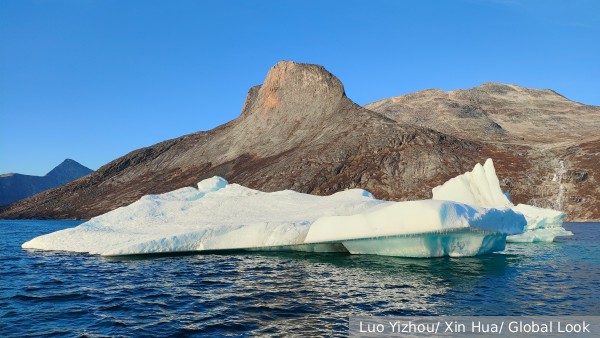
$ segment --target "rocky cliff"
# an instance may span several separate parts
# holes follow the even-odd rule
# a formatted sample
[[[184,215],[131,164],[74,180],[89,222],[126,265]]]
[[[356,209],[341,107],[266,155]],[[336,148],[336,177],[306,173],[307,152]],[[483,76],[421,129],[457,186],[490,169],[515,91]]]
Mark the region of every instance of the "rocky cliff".
[[[360,187],[369,190],[378,198],[401,200],[429,198],[431,188],[483,161],[488,157],[493,157],[501,177],[512,178],[504,183],[515,192],[514,199],[518,202],[528,197],[517,189],[535,162],[527,145],[506,146],[499,135],[496,143],[432,128],[418,123],[404,123],[391,110],[381,109],[377,112],[359,106],[346,97],[343,86],[337,78],[320,66],[279,61],[269,72],[263,84],[250,89],[240,115],[237,119],[209,131],[191,134],[132,152],[107,164],[92,174],[60,187],[11,205],[0,213],[1,218],[88,218],[130,203],[145,194],[160,193],[196,183],[202,179],[218,174],[232,182],[267,191],[286,189],[315,194],[328,194],[348,188]],[[579,156],[581,161],[591,161],[580,151],[572,150],[572,156]],[[573,216],[600,217],[597,213],[579,214],[580,209],[574,210]],[[569,174],[565,172],[560,178],[561,182],[567,182]],[[578,204],[585,207],[591,201],[586,199]],[[580,145],[577,149],[596,145]]]

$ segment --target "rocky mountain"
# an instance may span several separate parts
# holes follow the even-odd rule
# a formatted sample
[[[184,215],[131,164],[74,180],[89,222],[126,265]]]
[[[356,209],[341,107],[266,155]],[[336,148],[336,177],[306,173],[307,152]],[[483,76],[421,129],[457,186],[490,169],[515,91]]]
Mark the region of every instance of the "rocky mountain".
[[[67,159],[53,169],[44,176],[37,176],[18,174],[13,173],[0,175],[0,205],[6,205],[33,195],[46,190],[59,186],[91,173],[92,170],[71,159]]]
[[[570,100],[551,90],[541,90],[497,83],[487,83],[474,88],[465,90],[442,91],[437,89],[431,89],[386,99],[368,104],[365,108],[381,113],[403,125],[407,124],[427,127],[465,139],[489,142],[501,142],[547,146],[566,145],[584,140],[600,138],[600,107],[581,104]]]
[[[520,188],[523,183],[533,188],[527,175],[537,159],[531,157],[530,146],[515,144],[507,146],[499,136],[497,143],[432,129],[418,123],[404,123],[392,111],[365,109],[346,97],[342,83],[321,66],[280,61],[269,71],[263,84],[250,89],[239,117],[210,131],[194,133],[132,152],[107,164],[92,174],[65,185],[11,205],[0,213],[0,218],[88,218],[130,203],[145,194],[165,192],[185,186],[192,186],[201,179],[218,175],[230,181],[265,191],[288,189],[315,194],[328,194],[348,188],[360,187],[369,190],[378,198],[401,200],[431,197],[431,188],[458,174],[468,170],[477,162],[482,162],[489,157],[493,157],[500,176],[508,179],[503,182],[513,194],[514,202],[526,202],[539,195]],[[600,218],[598,213],[589,213],[591,200],[582,198],[572,217]],[[582,161],[591,161],[586,150],[573,151],[573,156],[580,156]],[[565,188],[570,175],[566,166],[565,172],[558,176]],[[594,182],[595,177],[590,170],[583,181]],[[598,144],[580,145],[578,149],[592,149]]]
[[[570,100],[551,90],[540,90],[498,83],[487,83],[477,87],[465,90],[444,91],[432,89],[386,99],[369,104],[364,107],[380,113],[402,125],[425,126],[449,135],[522,155],[522,162],[513,164],[514,171],[506,167],[499,172],[504,190],[509,191],[515,201],[567,211],[570,219],[581,220],[600,219],[600,107],[581,104]]]

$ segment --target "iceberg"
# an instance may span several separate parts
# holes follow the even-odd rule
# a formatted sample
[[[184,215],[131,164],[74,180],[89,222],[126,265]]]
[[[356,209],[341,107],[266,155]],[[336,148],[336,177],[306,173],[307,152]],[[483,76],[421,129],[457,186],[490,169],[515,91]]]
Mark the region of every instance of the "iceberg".
[[[573,236],[572,232],[564,229],[562,225],[566,214],[560,211],[549,209],[541,208],[524,204],[519,204],[511,209],[522,214],[525,216],[527,223],[527,231],[521,234],[509,236],[506,241],[513,242],[550,242],[554,241],[555,237],[562,236]]]
[[[496,173],[492,159],[487,159],[484,165],[477,163],[472,171],[464,173],[447,181],[443,184],[432,189],[433,200],[441,200],[454,201],[477,206],[496,208],[503,208],[510,207],[513,205],[502,191]]]
[[[240,250],[339,252],[415,257],[454,256],[467,256],[503,250],[507,236],[522,233],[526,223],[524,216],[509,209],[505,210],[468,205],[460,202],[432,200],[397,202],[377,200],[367,191],[360,189],[347,190],[328,196],[315,196],[287,190],[268,193],[229,183],[219,176],[199,182],[197,188],[187,187],[159,195],[148,195],[131,204],[93,218],[79,226],[37,237],[23,244],[23,248],[32,249],[70,251],[112,256],[159,253]]]
[[[329,216],[320,218],[312,224],[305,239],[305,243],[316,243],[339,242],[352,254],[371,254],[408,257],[470,256],[504,250],[507,235],[522,233],[526,223],[523,216],[511,210],[487,209],[454,202],[430,200],[419,200],[421,201],[391,202],[375,210],[360,214],[347,216]]]
[[[381,203],[364,190],[355,189],[341,192],[325,197],[297,193],[289,190],[267,193],[232,184],[218,176],[199,182],[197,188],[187,187],[159,195],[148,195],[129,205],[96,217],[76,227],[41,236],[23,244],[23,248],[84,252],[103,255],[118,255],[237,249],[284,246],[288,247],[302,244],[302,236],[313,221],[319,217],[339,214],[344,215],[362,212]]]
[[[492,159],[487,159],[483,166],[478,163],[471,172],[467,172],[451,179],[443,184],[432,189],[433,199],[458,202],[481,207],[504,209],[510,209],[525,216],[527,223],[524,233],[507,236],[507,242],[536,242],[540,241],[551,242],[558,236],[571,236],[572,232],[565,230],[562,225],[566,214],[557,210],[541,208],[524,204],[519,204],[515,206],[501,190]]]

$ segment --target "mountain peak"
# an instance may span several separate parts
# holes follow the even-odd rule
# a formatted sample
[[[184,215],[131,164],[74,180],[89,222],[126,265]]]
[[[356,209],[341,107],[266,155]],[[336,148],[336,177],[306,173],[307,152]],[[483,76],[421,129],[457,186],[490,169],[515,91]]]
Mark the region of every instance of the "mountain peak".
[[[67,177],[72,179],[89,174],[92,170],[82,165],[76,161],[71,159],[67,158],[44,176],[49,177]]]
[[[71,159],[65,159],[64,161],[49,172],[44,176],[37,176],[17,174],[6,174],[0,175],[0,206],[6,205],[19,200],[23,199],[41,192],[67,183],[92,172],[92,170]]]
[[[59,166],[68,165],[82,165],[75,160],[68,158],[59,164]]]
[[[486,82],[476,87],[465,90],[457,90],[451,92],[472,91],[482,91],[490,95],[505,96],[509,95],[525,97],[529,97],[545,99],[551,99],[566,100],[570,102],[574,102],[564,96],[551,89],[538,89],[520,86],[515,84],[507,84],[496,82]]]
[[[526,88],[513,84],[509,84],[498,82],[486,82],[474,88],[479,88],[484,89],[482,88],[492,89],[496,88],[501,89],[509,89]]]
[[[250,89],[241,116],[247,116],[251,114],[257,114],[263,118],[273,117],[279,115],[288,115],[292,114],[302,118],[302,114],[327,113],[331,105],[337,105],[345,95],[343,86],[340,80],[320,65],[298,63],[291,61],[280,61],[270,69],[262,85]]]
[[[263,84],[266,89],[276,91],[288,87],[293,87],[298,86],[302,88],[316,87],[322,90],[341,90],[343,93],[343,86],[340,80],[328,71],[322,65],[298,63],[291,61],[280,61],[273,66],[269,71]]]

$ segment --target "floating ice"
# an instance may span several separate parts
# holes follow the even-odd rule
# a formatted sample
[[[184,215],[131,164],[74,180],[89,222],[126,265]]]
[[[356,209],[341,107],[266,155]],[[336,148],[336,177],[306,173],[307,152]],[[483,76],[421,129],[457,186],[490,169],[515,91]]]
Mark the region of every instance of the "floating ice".
[[[23,244],[23,248],[70,251],[106,255],[118,255],[253,248],[301,245],[311,223],[321,216],[354,214],[373,208],[384,202],[372,198],[366,191],[358,189],[348,190],[324,197],[298,193],[289,190],[270,193],[261,192],[235,184],[229,184],[222,178],[214,177],[198,183],[199,189],[188,187],[159,195],[148,195],[129,205],[93,218],[77,227],[41,236]],[[324,245],[322,250],[336,250],[330,245]]]
[[[566,216],[562,211],[540,208],[524,204],[514,205],[501,190],[492,160],[488,159],[484,165],[477,164],[472,171],[453,178],[432,190],[434,200],[442,200],[459,202],[477,206],[502,209],[509,208],[524,215],[527,222],[526,231],[522,234],[508,236],[507,242],[530,242],[541,241],[552,242],[556,236],[568,236],[573,234],[562,227],[563,220]]]
[[[521,233],[525,225],[525,217],[510,210],[487,209],[454,202],[429,200],[405,202],[379,201],[365,190],[353,189],[322,197],[289,191],[265,193],[235,184],[229,184],[222,178],[215,177],[198,183],[198,189],[187,187],[160,195],[148,195],[130,205],[106,213],[76,227],[41,236],[23,244],[23,248],[70,251],[106,255],[118,255],[239,249],[252,250],[289,250],[331,252],[339,251],[357,253],[417,257],[474,255],[504,249],[507,235]]]
[[[526,222],[522,215],[511,210],[487,209],[448,201],[420,200],[421,201],[393,202],[369,212],[350,216],[331,216],[319,218],[309,229],[304,243],[340,242],[352,254],[372,254],[411,257],[469,256],[504,250],[507,234],[522,234]]]
[[[512,208],[515,211],[521,213],[525,216],[527,223],[527,231],[522,234],[510,236],[506,240],[510,242],[537,242],[541,241],[546,242],[552,242],[556,236],[571,236],[573,233],[564,229],[562,226],[563,221],[566,216],[566,214],[560,211],[549,209],[540,208],[533,206],[522,204],[520,204]]]

